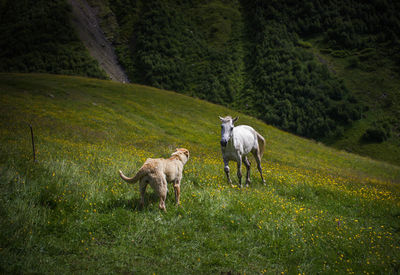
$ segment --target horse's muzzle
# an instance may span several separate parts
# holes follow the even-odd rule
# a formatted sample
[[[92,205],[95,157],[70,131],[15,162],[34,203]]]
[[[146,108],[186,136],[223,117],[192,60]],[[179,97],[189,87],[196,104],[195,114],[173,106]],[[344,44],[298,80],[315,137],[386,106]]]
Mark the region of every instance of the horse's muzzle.
[[[226,147],[227,143],[227,141],[223,140],[221,140],[220,143],[222,147]]]

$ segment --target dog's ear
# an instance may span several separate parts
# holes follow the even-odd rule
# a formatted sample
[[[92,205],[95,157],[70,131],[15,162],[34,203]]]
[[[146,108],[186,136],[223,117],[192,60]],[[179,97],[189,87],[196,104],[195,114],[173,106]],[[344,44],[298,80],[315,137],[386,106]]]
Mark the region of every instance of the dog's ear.
[[[183,150],[183,151],[185,155],[189,158],[189,151],[186,149]]]
[[[189,151],[187,149],[183,148],[176,148],[176,150],[177,152],[185,154],[189,159]]]

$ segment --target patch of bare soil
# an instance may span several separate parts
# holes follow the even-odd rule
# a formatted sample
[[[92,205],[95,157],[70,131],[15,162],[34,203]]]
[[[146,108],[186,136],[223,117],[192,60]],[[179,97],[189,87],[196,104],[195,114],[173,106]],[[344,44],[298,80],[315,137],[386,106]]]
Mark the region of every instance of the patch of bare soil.
[[[332,64],[331,64],[319,54],[318,53],[314,53],[314,56],[316,56],[320,63],[325,64],[330,72],[336,75],[336,73],[335,69],[334,69]]]
[[[73,15],[72,22],[81,40],[84,44],[93,58],[97,60],[100,66],[112,80],[125,83],[129,82],[128,77],[118,62],[117,57],[111,44],[106,38],[100,26],[95,12],[85,0],[67,0],[72,7],[72,11]]]

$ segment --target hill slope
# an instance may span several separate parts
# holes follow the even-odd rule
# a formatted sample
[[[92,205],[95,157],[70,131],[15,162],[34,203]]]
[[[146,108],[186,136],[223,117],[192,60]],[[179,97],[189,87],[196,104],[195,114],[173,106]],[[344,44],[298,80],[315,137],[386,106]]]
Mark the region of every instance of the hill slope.
[[[400,266],[400,238],[398,218],[400,214],[400,168],[395,166],[329,148],[322,145],[278,130],[250,117],[216,105],[175,93],[137,85],[124,85],[108,81],[73,77],[42,75],[0,74],[0,216],[0,270],[4,273],[243,273],[251,274],[278,273],[397,273]],[[243,189],[232,188],[226,184],[219,147],[219,115],[240,115],[240,123],[251,125],[266,138],[266,152],[262,163],[267,186],[261,185],[259,177],[254,173],[251,187]],[[131,176],[147,157],[167,157],[177,146],[190,149],[191,157],[184,171],[181,207],[174,206],[171,189],[167,197],[167,213],[160,213],[151,188],[147,191],[145,209],[138,210],[139,196],[138,185],[126,185],[117,175],[118,168]],[[33,163],[28,122],[33,126],[38,161]],[[236,168],[231,164],[233,176]]]
[[[398,107],[400,103],[400,80],[396,72],[395,60],[394,60],[380,49],[356,50],[348,51],[330,51],[326,49],[326,45],[320,37],[309,40],[310,50],[318,56],[332,68],[339,77],[341,77],[349,88],[366,108],[363,115],[363,118],[346,129],[343,136],[336,139],[326,140],[331,146],[364,155],[368,155],[376,159],[384,160],[398,165],[400,162],[400,110]],[[377,133],[376,137],[372,138],[366,138],[366,133],[371,130]]]
[[[341,148],[400,165],[400,126],[398,110],[394,110],[399,97],[397,81],[400,61],[400,44],[397,33],[400,22],[397,15],[400,10],[399,4],[394,1],[327,1],[309,0],[298,3],[287,1],[274,2],[256,1],[231,1],[209,0],[186,3],[179,1],[148,1],[90,0],[91,5],[98,9],[102,24],[109,38],[115,44],[121,62],[134,82],[178,91],[231,107],[242,112],[255,116],[268,123],[295,134],[316,139]],[[337,62],[326,63],[332,56],[341,57]],[[322,52],[309,51],[313,46]],[[361,74],[354,74],[355,69],[360,70]],[[386,103],[377,105],[378,100]]]
[[[295,134],[315,139],[339,148],[400,165],[400,116],[398,108],[399,96],[400,41],[398,36],[400,4],[395,1],[330,1],[309,0],[297,3],[285,2],[204,0],[192,2],[172,0],[133,1],[117,0],[68,1],[88,8],[88,3],[93,7],[104,32],[95,34],[98,39],[85,44],[99,54],[104,49],[109,49],[107,56],[112,55],[111,45],[115,48],[119,61],[133,82],[176,91],[227,106]],[[72,14],[67,0],[47,1],[6,1],[0,1],[0,71],[17,72],[44,72],[106,78],[106,75],[89,55],[70,24]],[[100,58],[100,65],[107,66],[116,61],[106,62]],[[87,29],[87,24],[78,25],[78,29]]]

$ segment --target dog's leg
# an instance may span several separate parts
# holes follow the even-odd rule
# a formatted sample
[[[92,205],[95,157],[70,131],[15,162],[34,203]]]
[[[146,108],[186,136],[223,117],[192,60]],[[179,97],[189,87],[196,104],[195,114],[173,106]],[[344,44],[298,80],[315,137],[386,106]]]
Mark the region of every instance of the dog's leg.
[[[176,180],[174,184],[175,198],[176,204],[179,205],[180,203],[180,180]]]
[[[141,197],[140,206],[142,209],[144,206],[144,200],[147,184],[147,179],[145,179],[140,181],[140,193]]]
[[[165,200],[166,202],[167,190],[167,182],[165,178],[166,177],[164,177],[160,179],[158,183],[157,181],[159,188],[158,187],[159,198],[160,196],[159,208],[164,211],[166,211]]]
[[[251,163],[250,162],[246,156],[244,156],[243,159],[243,163],[245,164],[247,172],[246,177],[246,185],[247,187],[250,183],[250,167]]]

